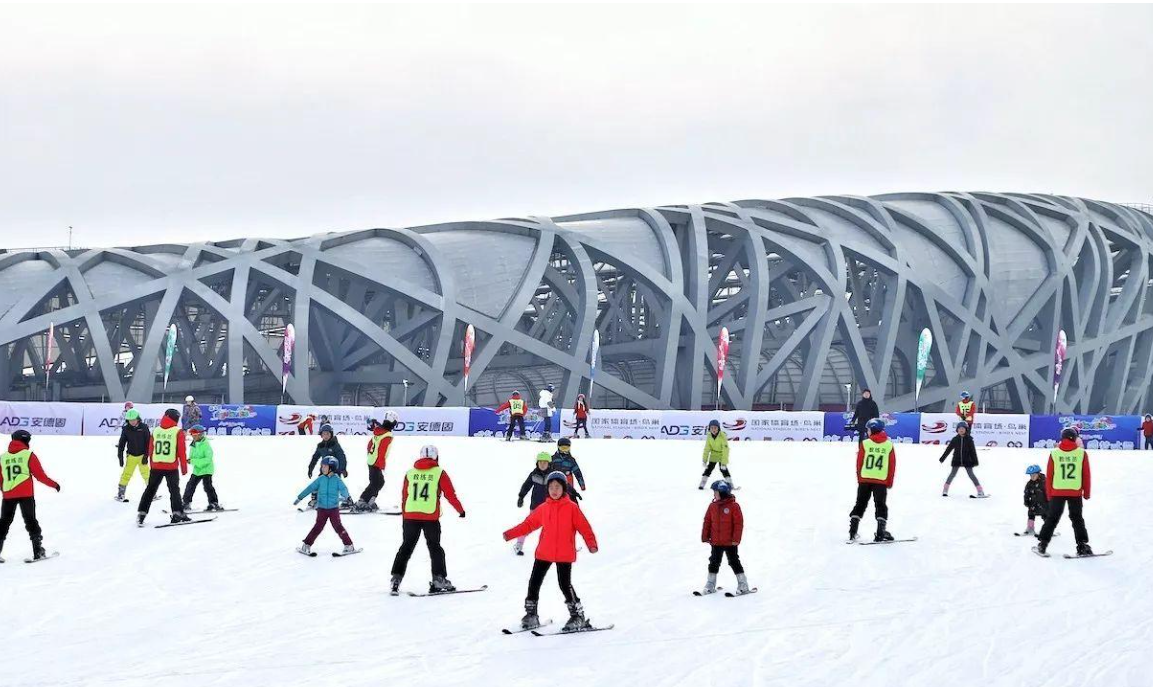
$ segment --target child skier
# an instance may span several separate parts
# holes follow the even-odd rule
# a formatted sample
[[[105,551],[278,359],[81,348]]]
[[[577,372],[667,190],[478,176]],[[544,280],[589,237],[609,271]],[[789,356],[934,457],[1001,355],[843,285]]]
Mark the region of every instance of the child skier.
[[[137,526],[142,526],[161,482],[165,482],[170,496],[171,518],[172,523],[186,522],[190,520],[183,511],[183,503],[179,488],[179,477],[187,474],[187,461],[184,431],[179,428],[180,412],[173,408],[166,410],[157,429],[152,432],[148,459],[151,465],[149,480],[139,503],[137,517]]]
[[[410,558],[423,532],[429,552],[433,578],[430,584],[429,593],[453,592],[455,588],[447,578],[447,570],[444,550],[441,546],[440,501],[441,494],[453,506],[461,519],[467,515],[456,495],[452,482],[447,473],[439,465],[439,453],[435,445],[425,445],[420,452],[420,457],[406,474],[402,494],[402,543],[395,557],[391,572],[391,595],[397,595]]]
[[[594,532],[580,508],[566,496],[566,476],[558,471],[549,474],[547,478],[548,497],[542,504],[532,511],[522,523],[502,533],[505,541],[527,535],[536,530],[541,530],[525,603],[525,614],[521,622],[522,629],[531,629],[540,626],[538,611],[539,592],[549,568],[555,563],[557,567],[557,579],[570,616],[562,631],[571,632],[586,629],[590,626],[585,617],[582,604],[571,583],[572,566],[576,559],[575,535],[579,532],[590,553],[597,553],[598,547]]]
[[[887,504],[887,494],[894,482],[896,463],[895,450],[885,431],[885,422],[879,419],[872,419],[865,425],[869,435],[859,449],[856,464],[858,486],[855,504],[850,514],[849,541],[858,540],[858,529],[860,521],[871,497],[874,503],[877,525],[874,542],[891,541],[895,538],[887,530],[888,509]]]
[[[139,412],[130,407],[125,414],[125,422],[123,426],[117,448],[118,460],[122,471],[119,482],[116,500],[121,501],[127,501],[126,494],[126,489],[134,473],[138,470],[143,480],[147,485],[150,471],[147,463],[151,438],[150,431],[147,425],[140,418]]]
[[[702,463],[705,467],[698,489],[703,490],[709,477],[719,464],[721,474],[731,487],[733,483],[728,469],[729,457],[729,447],[726,434],[721,430],[719,421],[714,419],[709,422],[703,452]]]
[[[527,477],[522,485],[518,494],[517,508],[523,507],[525,498],[531,491],[530,504],[530,511],[536,509],[547,497],[547,477],[553,470],[553,458],[546,452],[542,451],[537,454],[535,468]],[[526,536],[519,536],[514,547],[516,555],[522,556]],[[569,486],[570,496],[578,498]]]
[[[1093,556],[1083,515],[1083,500],[1089,500],[1091,491],[1091,473],[1087,450],[1077,445],[1078,433],[1070,427],[1062,431],[1060,444],[1050,452],[1046,475],[1046,493],[1049,503],[1044,525],[1038,536],[1039,542],[1034,551],[1045,556],[1047,547],[1067,505],[1075,534],[1077,556]]]
[[[985,497],[983,488],[973,470],[979,463],[976,448],[972,436],[968,434],[969,426],[965,421],[959,421],[956,426],[956,434],[949,442],[939,461],[943,463],[950,453],[954,455],[951,464],[952,468],[944,484],[942,496],[947,497],[951,483],[962,466],[977,490],[977,498]]]
[[[183,508],[186,513],[191,507],[191,503],[198,485],[203,482],[204,490],[209,502],[206,511],[223,511],[213,484],[214,466],[214,455],[213,450],[205,434],[205,428],[198,423],[189,429],[191,440],[189,448],[189,460],[192,466],[192,476],[187,483],[183,497]]]
[[[333,457],[337,460],[338,466],[336,472],[346,479],[348,477],[346,456],[331,425],[325,423],[320,429],[321,440],[314,451],[307,472],[309,479],[312,479],[314,471],[319,461],[326,457]],[[314,496],[308,504],[307,508],[313,510],[316,506],[316,497]],[[341,504],[342,508],[352,508],[351,498]]]
[[[21,429],[13,432],[6,452],[0,455],[0,485],[2,489],[2,504],[0,508],[0,553],[18,508],[21,514],[33,548],[33,560],[40,560],[48,557],[43,544],[42,531],[36,517],[36,505],[33,479],[42,483],[60,492],[61,486],[45,474],[37,455],[30,450],[31,434],[26,430]]]
[[[723,480],[716,480],[711,486],[715,497],[705,513],[701,537],[701,542],[711,544],[711,550],[708,566],[708,578],[702,594],[711,594],[717,591],[716,584],[722,557],[726,556],[738,582],[738,594],[751,593],[744,570],[739,558],[738,548],[743,534],[743,515],[740,507],[733,495],[731,485]]]
[[[584,394],[582,393],[577,395],[576,401],[574,405],[574,409],[575,427],[573,431],[573,438],[577,437],[583,427],[585,434],[585,438],[590,438],[587,423],[590,411]]]
[[[355,512],[377,511],[376,498],[385,484],[384,473],[388,454],[392,441],[392,431],[399,421],[398,415],[392,411],[385,411],[383,422],[375,423],[373,427],[373,434],[368,443],[367,450],[367,458],[369,477],[369,483],[351,509]]]
[[[586,489],[586,483],[579,465],[571,452],[571,439],[562,436],[557,443],[557,451],[552,455],[551,470],[561,472],[565,475],[569,489],[575,501],[582,498],[575,492],[574,477],[582,492]]]
[[[1041,470],[1040,466],[1035,464],[1030,466],[1025,470],[1028,477],[1024,490],[1024,504],[1027,509],[1027,528],[1021,535],[1036,536],[1035,525],[1035,518],[1039,516],[1043,519],[1047,517],[1048,501],[1045,488],[1046,482],[1046,476]]]
[[[519,425],[521,439],[526,439],[526,433],[524,417],[526,410],[526,403],[521,397],[519,391],[514,391],[508,401],[498,407],[495,411],[498,415],[506,409],[509,410],[509,419],[506,434],[506,441],[511,441],[515,425]]]
[[[320,475],[301,491],[294,502],[294,506],[309,494],[314,495],[317,500],[317,509],[316,522],[297,551],[306,555],[311,555],[311,547],[329,521],[344,545],[343,554],[357,553],[352,540],[341,522],[339,505],[342,498],[347,498],[349,494],[346,486],[336,471],[338,466],[337,460],[330,456],[323,459],[320,464]]]
[[[538,406],[544,418],[545,427],[541,437],[542,442],[552,441],[552,436],[551,432],[552,424],[552,417],[555,406],[553,398],[553,393],[555,389],[554,385],[550,383],[547,387],[539,392],[538,402]]]
[[[960,395],[960,399],[955,408],[955,413],[961,421],[965,422],[971,427],[975,420],[975,414],[976,404],[972,399],[970,393],[966,391],[962,391]]]

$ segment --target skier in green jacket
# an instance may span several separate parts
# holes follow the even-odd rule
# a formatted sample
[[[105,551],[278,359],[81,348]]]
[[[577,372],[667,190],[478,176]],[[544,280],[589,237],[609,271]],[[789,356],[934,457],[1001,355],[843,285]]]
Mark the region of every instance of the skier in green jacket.
[[[726,435],[721,429],[719,421],[714,419],[709,422],[702,459],[705,469],[698,489],[703,490],[713,470],[719,465],[721,473],[724,479],[731,487],[733,483],[728,469],[729,455],[729,447]]]
[[[190,508],[192,499],[199,484],[203,482],[205,492],[209,501],[206,511],[219,511],[223,510],[213,485],[214,465],[214,455],[213,450],[205,434],[205,428],[199,423],[189,429],[191,440],[189,451],[189,460],[192,465],[192,476],[187,483],[183,497],[183,508],[186,513]]]

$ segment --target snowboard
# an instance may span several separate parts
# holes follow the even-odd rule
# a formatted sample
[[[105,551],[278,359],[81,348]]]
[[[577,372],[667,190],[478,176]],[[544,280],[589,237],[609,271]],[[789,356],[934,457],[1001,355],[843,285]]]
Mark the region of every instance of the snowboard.
[[[857,542],[861,545],[868,545],[891,544],[907,542],[912,542],[917,541],[917,537],[913,537],[911,538],[897,539],[886,541],[863,541]]]
[[[294,550],[299,554],[304,555],[313,558],[317,557],[318,554],[315,552],[311,552],[307,553],[303,552],[300,548],[298,548]]]
[[[506,635],[509,635],[533,631],[552,624],[553,620],[550,619],[543,621],[535,627],[531,628],[522,628],[518,627],[514,628],[502,628],[501,632]]]
[[[332,552],[332,557],[336,558],[348,556],[356,554],[363,552],[364,548],[359,548],[349,553],[337,552]]]
[[[46,561],[59,556],[59,552],[53,552],[49,553],[45,558],[38,559],[30,558],[24,558],[24,563],[36,563]]]
[[[564,629],[547,632],[542,632],[538,630],[532,630],[531,632],[534,636],[541,637],[546,636],[569,635],[611,630],[616,626],[610,625],[599,627],[591,626],[580,630],[566,631]]]
[[[1112,550],[1107,551],[1099,553],[1095,553],[1086,555],[1064,554],[1063,558],[1067,559],[1090,558],[1108,556],[1113,554]]]
[[[705,592],[701,590],[695,590],[691,593],[696,597],[701,597],[711,595],[723,590],[723,587],[718,586],[714,592]]]
[[[746,592],[724,592],[725,597],[730,598],[752,594],[758,593],[758,588],[753,588]]]
[[[411,597],[425,597],[440,596],[467,593],[481,592],[487,590],[488,585],[482,585],[481,587],[465,589],[457,589],[453,591],[421,593],[411,592],[406,592],[407,595]]]
[[[196,520],[190,520],[186,522],[170,523],[155,525],[154,528],[163,528],[179,526],[196,524],[210,522],[217,518],[213,517],[212,518],[208,518]]]

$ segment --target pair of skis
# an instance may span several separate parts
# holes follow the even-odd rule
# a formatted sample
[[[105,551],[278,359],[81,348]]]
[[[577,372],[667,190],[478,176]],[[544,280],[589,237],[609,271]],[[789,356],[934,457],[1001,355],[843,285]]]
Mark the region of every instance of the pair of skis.
[[[489,588],[487,584],[476,588],[458,589],[450,591],[444,591],[421,593],[407,591],[406,595],[413,598],[428,597],[443,596],[459,594],[483,592]],[[399,593],[391,594],[397,596]]]
[[[1114,553],[1111,549],[1105,552],[1082,555],[1076,554],[1063,554],[1063,558],[1070,559],[1091,558],[1109,556]],[[1052,556],[1047,552],[1042,553],[1035,545],[1031,550],[1040,557],[1049,558]]]
[[[172,522],[155,525],[154,528],[164,528],[181,526],[205,523],[213,521],[217,519],[215,516],[210,518],[196,519],[172,523]],[[138,523],[138,527],[144,527],[143,523]]]
[[[342,551],[339,552],[335,551],[331,553],[331,556],[335,558],[345,557],[363,552],[364,548],[358,548],[353,551],[346,553]],[[318,553],[309,551],[311,552],[306,553],[299,548],[295,550],[302,555],[304,555],[313,558],[317,557]]]
[[[890,544],[910,542],[914,542],[918,540],[917,536],[909,538],[875,541],[863,541],[858,538],[846,540],[845,544],[871,545]]]
[[[27,564],[36,563],[46,561],[59,556],[60,554],[57,550],[46,555],[45,557],[37,559],[38,558],[26,558],[22,561]],[[6,562],[4,558],[0,558],[0,565]]]
[[[590,625],[584,628],[573,630],[565,630],[563,629],[547,631],[541,629],[553,625],[553,621],[550,619],[533,628],[502,628],[501,633],[507,635],[512,635],[527,632],[537,637],[579,634],[611,630],[616,626],[613,624],[598,627]]]
[[[735,592],[724,592],[724,596],[727,598],[733,598],[758,593],[758,588],[753,588],[743,592],[739,591]],[[697,590],[692,592],[693,596],[698,597],[708,596],[716,593],[717,592],[723,591],[723,587],[717,587],[715,592],[708,592]]]

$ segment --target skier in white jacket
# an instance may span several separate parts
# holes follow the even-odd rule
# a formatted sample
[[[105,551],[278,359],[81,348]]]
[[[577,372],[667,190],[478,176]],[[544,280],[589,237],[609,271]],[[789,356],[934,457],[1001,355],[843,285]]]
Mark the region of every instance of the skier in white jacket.
[[[553,392],[556,387],[552,384],[548,384],[546,388],[541,390],[539,394],[539,401],[538,405],[545,418],[545,428],[541,437],[541,442],[552,442],[551,428],[552,424],[551,418],[555,409],[555,405],[553,399]]]

